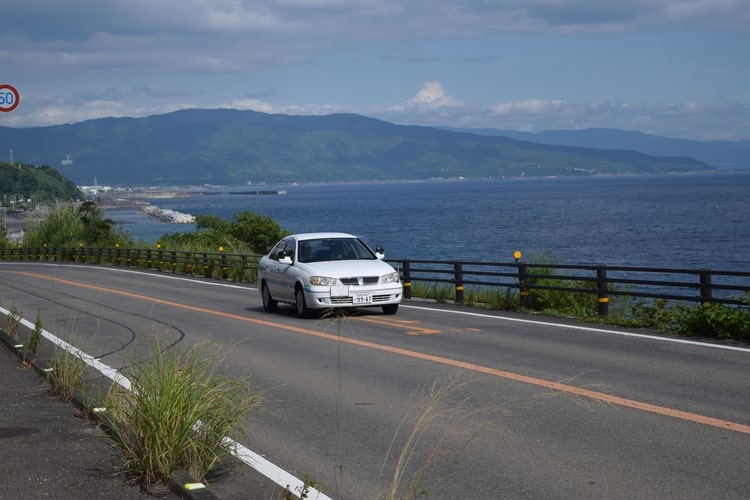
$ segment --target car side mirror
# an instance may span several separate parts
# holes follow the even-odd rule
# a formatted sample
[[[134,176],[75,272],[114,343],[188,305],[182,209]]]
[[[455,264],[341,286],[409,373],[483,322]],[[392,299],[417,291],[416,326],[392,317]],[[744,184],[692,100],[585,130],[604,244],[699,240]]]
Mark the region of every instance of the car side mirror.
[[[380,246],[379,245],[376,249],[375,254],[376,252],[376,257],[381,260],[385,258],[384,252],[384,248]]]
[[[282,264],[291,265],[293,262],[291,257],[287,255],[285,255],[279,259],[279,262]]]

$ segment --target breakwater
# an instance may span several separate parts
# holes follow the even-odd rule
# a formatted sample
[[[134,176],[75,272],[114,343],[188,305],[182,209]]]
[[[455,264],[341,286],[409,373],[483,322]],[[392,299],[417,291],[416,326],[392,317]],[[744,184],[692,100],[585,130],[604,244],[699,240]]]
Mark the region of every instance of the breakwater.
[[[255,191],[232,191],[228,193],[231,195],[284,195],[288,194],[288,190],[257,190]]]
[[[193,215],[180,212],[175,210],[163,208],[151,205],[142,205],[139,210],[140,213],[145,214],[162,222],[176,224],[191,224],[195,222],[195,218]]]

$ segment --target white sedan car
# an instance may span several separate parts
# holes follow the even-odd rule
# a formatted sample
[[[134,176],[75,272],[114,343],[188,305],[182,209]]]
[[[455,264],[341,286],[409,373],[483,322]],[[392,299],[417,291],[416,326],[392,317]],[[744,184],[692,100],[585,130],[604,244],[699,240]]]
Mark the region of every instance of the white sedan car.
[[[385,314],[395,314],[402,299],[403,289],[398,272],[383,260],[382,249],[374,252],[356,236],[344,233],[308,233],[288,236],[277,243],[270,252],[260,260],[258,270],[263,306],[266,313],[275,311],[279,302],[294,304],[300,317],[308,316],[312,310],[353,307],[381,307]]]

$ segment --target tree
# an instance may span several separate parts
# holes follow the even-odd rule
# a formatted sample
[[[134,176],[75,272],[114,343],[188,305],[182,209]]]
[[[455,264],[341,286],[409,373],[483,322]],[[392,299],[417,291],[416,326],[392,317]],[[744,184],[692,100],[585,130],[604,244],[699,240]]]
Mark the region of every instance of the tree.
[[[271,246],[280,239],[289,234],[287,231],[282,230],[276,221],[269,217],[253,213],[246,211],[234,214],[232,226],[232,235],[236,238],[248,244],[253,252],[263,254],[270,250]]]
[[[202,229],[213,229],[220,233],[231,233],[231,222],[217,215],[211,214],[206,215],[196,215],[195,218],[197,228]]]
[[[91,246],[108,246],[112,245],[118,241],[118,236],[114,230],[115,222],[110,219],[105,219],[101,210],[93,201],[86,201],[78,208],[78,214],[83,226],[81,237],[81,241],[85,244]]]

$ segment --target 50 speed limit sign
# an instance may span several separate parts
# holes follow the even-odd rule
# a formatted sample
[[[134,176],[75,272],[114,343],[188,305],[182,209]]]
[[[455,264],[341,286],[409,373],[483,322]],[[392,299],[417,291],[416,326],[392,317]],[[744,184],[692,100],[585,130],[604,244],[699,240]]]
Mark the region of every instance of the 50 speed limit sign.
[[[20,96],[17,90],[12,86],[8,84],[0,84],[0,112],[8,112],[12,111],[19,105],[20,101]]]

